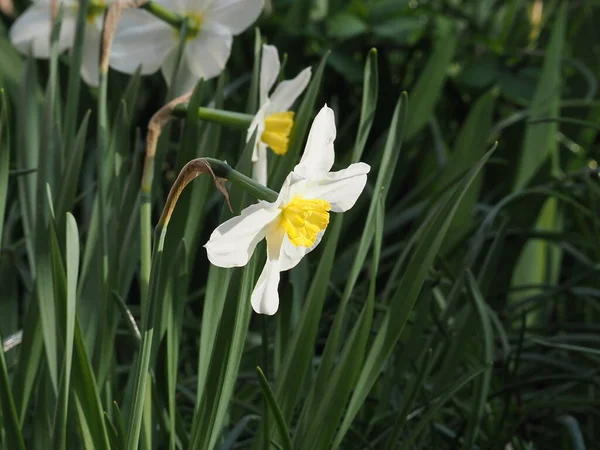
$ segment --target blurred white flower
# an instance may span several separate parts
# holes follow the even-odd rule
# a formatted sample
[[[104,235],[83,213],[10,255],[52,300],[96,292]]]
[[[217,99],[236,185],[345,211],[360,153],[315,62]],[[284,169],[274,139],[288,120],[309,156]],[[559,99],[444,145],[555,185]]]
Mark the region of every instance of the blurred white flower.
[[[264,0],[159,0],[155,2],[189,19],[189,28],[178,76],[178,84],[174,90],[175,95],[190,91],[200,78],[208,79],[220,75],[230,55],[233,36],[241,33],[257,20],[263,7]],[[110,64],[114,69],[127,73],[133,73],[141,66],[141,74],[150,74],[156,72],[160,67],[167,84],[171,85],[180,37],[178,30],[144,10],[136,9],[125,9],[122,14],[116,32],[110,57]]]
[[[336,131],[333,111],[325,105],[313,122],[302,159],[286,179],[276,201],[272,203],[261,201],[244,209],[240,215],[225,222],[215,229],[205,247],[210,261],[214,265],[227,268],[244,266],[249,260],[259,242],[266,237],[267,245],[267,261],[251,296],[252,307],[258,314],[274,315],[279,306],[278,288],[280,273],[296,266],[303,257],[317,246],[329,222],[329,212],[344,212],[352,207],[364,189],[370,166],[364,163],[357,163],[337,172],[330,172],[334,159],[334,142]]]
[[[267,147],[280,156],[288,152],[289,135],[293,125],[294,113],[289,110],[295,101],[302,93],[310,81],[311,73],[310,67],[303,69],[294,79],[284,81],[278,84],[271,96],[268,95],[278,77],[280,70],[280,62],[276,47],[268,45],[263,45],[260,72],[259,101],[259,109],[248,130],[246,141],[248,142],[256,130],[256,139],[252,156],[253,166],[253,177],[263,185],[267,185]]]
[[[10,39],[13,45],[22,53],[26,55],[31,51],[33,57],[46,60],[50,55],[50,36],[52,28],[52,2],[48,0],[36,0],[14,23],[10,31]],[[83,54],[81,70],[82,77],[87,84],[94,86],[99,85],[99,63],[101,36],[105,10],[114,0],[106,1],[91,1],[89,5],[83,45]],[[63,6],[63,16],[58,43],[59,51],[62,52],[72,47],[74,42],[78,10],[78,2],[74,0],[57,0]]]

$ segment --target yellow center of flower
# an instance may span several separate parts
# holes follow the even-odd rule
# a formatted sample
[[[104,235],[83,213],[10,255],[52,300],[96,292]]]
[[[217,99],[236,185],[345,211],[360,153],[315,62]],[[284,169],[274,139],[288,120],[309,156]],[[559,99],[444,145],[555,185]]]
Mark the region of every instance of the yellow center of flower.
[[[307,199],[296,195],[283,209],[281,216],[281,225],[288,236],[290,242],[296,246],[311,247],[316,241],[317,237],[320,232],[325,230],[329,222],[329,213],[331,206],[327,201],[320,199]]]
[[[92,1],[89,3],[87,15],[86,19],[88,23],[92,23],[99,15],[103,14],[107,6],[105,1],[101,0],[99,1]]]
[[[260,138],[263,143],[267,144],[277,155],[283,155],[287,153],[289,141],[289,135],[293,126],[294,113],[289,111],[287,112],[283,112],[273,113],[264,119],[265,128]]]

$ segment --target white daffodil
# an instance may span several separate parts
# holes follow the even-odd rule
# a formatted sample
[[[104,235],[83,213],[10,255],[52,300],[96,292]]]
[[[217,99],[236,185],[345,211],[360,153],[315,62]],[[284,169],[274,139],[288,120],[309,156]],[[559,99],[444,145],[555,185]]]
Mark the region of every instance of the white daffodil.
[[[22,53],[26,55],[31,51],[33,57],[46,60],[50,55],[50,36],[52,28],[52,5],[50,0],[37,0],[16,20],[10,31],[10,39],[13,45]],[[89,4],[83,44],[83,56],[81,70],[82,77],[87,84],[94,86],[99,85],[99,63],[101,36],[105,10],[112,1],[98,1],[92,0]],[[74,0],[57,0],[63,6],[63,17],[58,41],[59,51],[64,51],[72,47],[74,42],[78,10],[78,2]]]
[[[252,157],[253,165],[253,177],[263,185],[267,185],[267,147],[280,156],[288,151],[289,136],[293,123],[294,113],[289,110],[295,101],[302,93],[310,81],[311,71],[309,67],[300,72],[294,79],[284,81],[278,84],[271,96],[267,95],[274,85],[280,71],[280,62],[276,47],[263,44],[261,61],[259,95],[260,107],[249,128],[247,134],[246,143],[250,140],[256,130],[256,139]]]
[[[188,32],[178,76],[178,85],[175,90],[177,95],[190,91],[200,78],[208,79],[220,75],[230,55],[233,36],[241,33],[257,19],[264,5],[264,0],[158,0],[157,3],[172,11],[188,18]],[[169,87],[176,62],[179,39],[179,31],[146,11],[138,9],[128,9],[123,11],[117,28],[110,58],[110,66],[124,73],[133,73],[141,66],[141,74],[152,74],[160,68]]]
[[[225,222],[215,229],[205,247],[210,261],[214,265],[227,268],[247,265],[258,243],[266,237],[267,247],[267,261],[251,296],[252,307],[257,313],[271,315],[277,311],[279,302],[278,287],[281,272],[295,267],[303,257],[317,246],[329,222],[329,212],[344,212],[353,206],[364,188],[370,166],[364,163],[356,163],[341,171],[329,172],[334,162],[334,143],[336,132],[333,111],[325,105],[314,120],[309,135],[305,150],[300,162],[286,179],[276,201],[272,203],[261,201],[244,209],[240,215]]]

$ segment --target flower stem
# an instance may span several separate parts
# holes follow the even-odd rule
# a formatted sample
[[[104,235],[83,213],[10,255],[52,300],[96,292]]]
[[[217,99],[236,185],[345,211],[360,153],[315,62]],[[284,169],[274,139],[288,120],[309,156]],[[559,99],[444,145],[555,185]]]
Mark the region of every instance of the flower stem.
[[[253,115],[203,107],[198,107],[198,117],[203,120],[227,126],[244,129],[249,127],[253,119]],[[173,110],[173,114],[179,117],[185,117],[187,113],[188,104],[180,104]]]
[[[140,7],[172,26],[178,29],[180,28],[183,21],[183,17],[159,4],[151,1],[149,1]]]
[[[247,176],[237,171],[231,167],[225,162],[212,158],[204,158],[210,165],[216,175],[223,178],[226,178],[234,184],[245,190],[250,194],[260,200],[265,200],[269,202],[277,201],[278,193],[259,183]]]

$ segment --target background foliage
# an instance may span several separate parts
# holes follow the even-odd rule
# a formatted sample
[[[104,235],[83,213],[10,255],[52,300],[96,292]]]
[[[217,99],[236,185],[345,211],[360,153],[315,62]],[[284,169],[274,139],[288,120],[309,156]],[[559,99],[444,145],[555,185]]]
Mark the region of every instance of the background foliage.
[[[337,165],[362,160],[373,166],[365,192],[354,209],[334,218],[320,247],[281,279],[281,311],[271,318],[252,314],[248,297],[264,256],[256,255],[245,269],[227,270],[209,266],[202,246],[215,226],[230,214],[208,178],[194,181],[179,201],[149,288],[157,306],[148,389],[136,389],[142,294],[140,287],[140,169],[148,120],[170,97],[160,75],[131,77],[110,71],[107,98],[82,84],[69,54],[54,54],[50,62],[21,58],[6,37],[13,18],[3,15],[0,24],[0,239],[0,329],[4,350],[0,354],[0,447],[8,449],[87,448],[102,449],[137,448],[135,401],[142,403],[140,448],[269,448],[594,449],[598,430],[599,297],[598,144],[599,2],[571,0],[466,0],[278,1],[268,2],[256,33],[250,30],[236,39],[227,71],[218,79],[198,84],[184,118],[172,123],[160,138],[152,197],[154,224],[177,172],[189,160],[203,155],[223,159],[248,174],[250,153],[244,144],[245,130],[233,130],[198,120],[195,107],[208,104],[234,111],[256,111],[256,53],[262,38],[286,53],[285,75],[312,64],[314,80],[298,105],[290,155],[271,162],[274,189],[294,165],[316,110],[326,102],[337,112]],[[252,200],[230,185],[231,200],[235,213]]]

